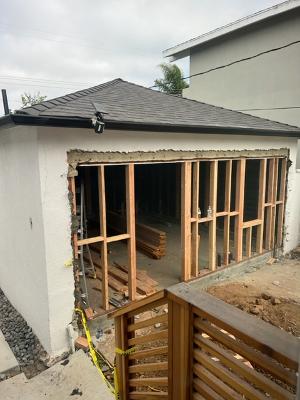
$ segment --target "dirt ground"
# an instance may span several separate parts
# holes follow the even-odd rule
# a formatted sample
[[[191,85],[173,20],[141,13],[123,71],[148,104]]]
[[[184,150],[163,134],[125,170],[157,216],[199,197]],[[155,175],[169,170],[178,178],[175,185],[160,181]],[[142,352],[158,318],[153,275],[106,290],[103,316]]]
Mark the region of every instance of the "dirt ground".
[[[229,282],[216,285],[206,289],[209,293],[224,301],[252,314],[256,315],[271,324],[285,330],[298,337],[300,336],[300,260],[294,259],[285,259],[270,265],[265,265],[254,272],[246,274],[241,277]]]

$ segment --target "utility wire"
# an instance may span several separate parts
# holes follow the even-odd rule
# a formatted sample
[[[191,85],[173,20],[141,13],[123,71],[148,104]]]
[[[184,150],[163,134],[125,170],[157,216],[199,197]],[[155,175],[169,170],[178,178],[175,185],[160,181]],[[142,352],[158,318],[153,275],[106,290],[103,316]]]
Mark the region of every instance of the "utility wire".
[[[1,76],[0,74],[0,80],[4,80],[3,79],[7,80],[26,81],[24,82],[30,81],[38,83],[47,83],[51,82],[60,84],[63,83],[61,84],[87,85],[94,84],[91,82],[80,82],[72,81],[56,80],[41,78],[28,77],[24,76],[25,77],[19,76],[9,75]]]
[[[48,38],[31,34],[24,32],[23,31],[19,33],[15,32],[10,32],[7,30],[0,27],[0,31],[3,32],[13,35],[22,36],[22,38],[25,36],[38,40],[44,40],[52,42],[54,42],[66,45],[72,45],[78,47],[83,47],[92,49],[100,51],[100,49],[102,53],[109,53],[109,50],[107,49],[102,48],[85,44],[80,44],[82,43],[76,42],[77,43],[70,41],[60,40],[52,38]]]
[[[72,85],[64,86],[57,86],[42,84],[35,84],[23,82],[22,86],[35,87],[47,88],[60,89],[70,89],[72,90],[77,88],[77,86],[76,85],[70,86]],[[5,82],[5,85],[8,85],[20,87],[20,83],[9,82]]]
[[[76,44],[78,41],[78,40],[85,44],[83,40],[82,39],[82,35],[78,33],[77,35],[73,35],[63,34],[59,33],[59,34],[34,28],[30,28],[24,27],[26,28],[21,28],[18,26],[11,24],[6,23],[1,21],[0,24],[1,25],[8,27],[12,27],[14,30],[21,31],[23,32],[24,30],[35,33],[36,32],[41,33],[52,36],[57,37],[64,37],[64,38],[76,40]],[[86,38],[86,41],[87,39],[90,43],[90,40]],[[103,43],[102,41],[101,46]]]
[[[300,40],[297,40],[278,47],[263,51],[251,56],[236,60],[232,61],[232,62],[215,67],[209,69],[201,72],[190,75],[186,77],[182,77],[181,79],[184,80],[197,76],[199,76],[207,74],[211,72],[229,67],[235,64],[242,63],[240,62],[248,61],[261,56],[267,54],[278,51],[283,49],[300,43]],[[151,89],[159,86],[155,85],[152,85],[154,86],[148,87]]]
[[[240,109],[235,111],[242,111],[240,112],[247,111],[261,111],[278,110],[283,110],[296,109],[300,109],[300,106],[284,106],[280,107],[264,108],[256,108]]]

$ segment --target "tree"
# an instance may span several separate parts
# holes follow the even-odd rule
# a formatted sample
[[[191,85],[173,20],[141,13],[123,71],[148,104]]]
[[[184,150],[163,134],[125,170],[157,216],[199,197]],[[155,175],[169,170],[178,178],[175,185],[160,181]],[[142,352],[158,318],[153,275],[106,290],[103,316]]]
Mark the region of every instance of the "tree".
[[[36,92],[38,93],[32,95],[29,93],[23,92],[25,93],[21,95],[22,107],[23,108],[28,106],[32,106],[39,103],[43,102],[47,97],[48,96],[44,96],[40,95],[40,92]]]
[[[169,64],[163,63],[159,65],[161,69],[164,76],[162,79],[155,79],[155,86],[159,88],[160,91],[170,94],[182,95],[182,90],[189,87],[183,78],[183,73],[181,69],[175,64]]]

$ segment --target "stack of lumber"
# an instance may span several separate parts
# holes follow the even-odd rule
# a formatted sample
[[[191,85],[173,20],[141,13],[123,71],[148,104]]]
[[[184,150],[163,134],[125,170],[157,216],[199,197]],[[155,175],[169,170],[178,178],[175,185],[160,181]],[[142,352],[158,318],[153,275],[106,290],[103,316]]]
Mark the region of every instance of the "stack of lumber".
[[[166,232],[161,231],[157,229],[141,223],[136,223],[136,241],[137,249],[141,251],[145,254],[155,259],[159,259],[166,254]],[[108,223],[110,228],[118,233],[122,233],[126,232],[126,221],[124,217],[117,213],[109,211],[108,214]]]
[[[114,262],[114,265],[108,265],[108,283],[109,287],[118,292],[123,293],[128,292],[128,267],[124,265],[124,266]],[[155,293],[158,282],[157,282],[148,276],[146,271],[137,270],[137,277],[136,281],[137,293],[144,295],[149,295]],[[93,245],[90,250],[93,261],[96,268],[96,273],[97,279],[102,280],[101,261],[100,253],[97,246]],[[85,261],[88,261],[87,257]]]

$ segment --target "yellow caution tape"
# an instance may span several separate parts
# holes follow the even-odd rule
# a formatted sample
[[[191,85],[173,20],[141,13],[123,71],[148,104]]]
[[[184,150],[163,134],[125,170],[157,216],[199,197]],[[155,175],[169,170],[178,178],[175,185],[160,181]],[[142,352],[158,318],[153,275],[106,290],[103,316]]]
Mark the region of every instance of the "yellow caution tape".
[[[64,265],[66,267],[72,267],[73,265],[73,259],[70,259],[66,261],[65,260]]]
[[[119,399],[119,393],[115,390],[111,384],[106,378],[102,371],[98,360],[96,351],[93,343],[91,337],[90,332],[88,328],[86,318],[84,313],[81,309],[77,308],[75,308],[75,312],[79,313],[81,316],[82,323],[84,328],[89,347],[89,352],[93,361],[93,362],[101,376],[104,381],[110,390],[115,396],[116,399]],[[116,376],[117,376],[115,371],[114,376],[115,385],[117,380]]]
[[[136,348],[135,350],[135,347],[133,347],[126,350],[123,350],[119,348],[115,348],[115,351],[117,354],[126,356],[131,354],[135,352]]]

